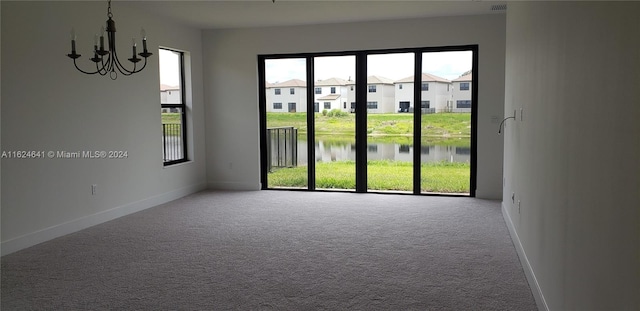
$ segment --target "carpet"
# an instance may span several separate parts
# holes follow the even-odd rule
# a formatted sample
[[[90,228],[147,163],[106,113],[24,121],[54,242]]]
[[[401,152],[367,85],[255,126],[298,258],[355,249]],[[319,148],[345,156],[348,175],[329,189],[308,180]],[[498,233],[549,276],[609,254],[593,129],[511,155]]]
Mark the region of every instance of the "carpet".
[[[258,191],[246,192],[204,191],[34,246],[1,258],[1,306],[3,310],[352,310],[538,310],[502,216],[499,202],[465,197],[433,197],[402,195],[288,191]]]

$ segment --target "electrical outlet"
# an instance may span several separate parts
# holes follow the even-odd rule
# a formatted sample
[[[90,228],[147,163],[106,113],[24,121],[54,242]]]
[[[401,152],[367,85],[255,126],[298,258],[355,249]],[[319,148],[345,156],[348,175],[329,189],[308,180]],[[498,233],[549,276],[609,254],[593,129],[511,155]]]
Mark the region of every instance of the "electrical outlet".
[[[97,193],[97,184],[92,184],[91,187],[91,193],[92,195],[96,195]]]

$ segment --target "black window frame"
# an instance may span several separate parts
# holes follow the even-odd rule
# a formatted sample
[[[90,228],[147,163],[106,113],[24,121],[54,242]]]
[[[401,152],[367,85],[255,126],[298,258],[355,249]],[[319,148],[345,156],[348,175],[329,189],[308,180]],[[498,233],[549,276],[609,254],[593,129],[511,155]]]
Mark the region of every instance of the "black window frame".
[[[460,88],[458,88],[462,91],[468,91],[470,87],[470,82],[460,82]]]
[[[336,87],[331,87],[330,90],[331,95],[332,94],[336,94]]]
[[[322,88],[320,87],[316,87],[314,91],[316,95],[317,94],[322,94]]]
[[[167,144],[164,132],[164,123],[163,126],[163,166],[169,166],[189,161],[187,145],[187,118],[186,113],[187,109],[186,100],[185,66],[185,52],[173,49],[161,47],[160,50],[166,50],[175,53],[179,55],[180,94],[180,103],[161,103],[161,111],[165,109],[179,109],[181,112],[181,137],[182,159],[166,160],[167,154],[166,148]]]
[[[290,95],[295,95],[295,88],[290,88]]]
[[[314,74],[313,61],[315,57],[328,56],[343,56],[352,55],[356,57],[356,77],[360,77],[355,87],[357,101],[352,103],[351,112],[356,114],[356,142],[366,142],[366,118],[367,108],[362,102],[366,102],[367,87],[366,78],[366,59],[368,55],[412,52],[415,53],[414,76],[419,76],[422,72],[422,54],[429,52],[472,51],[472,71],[478,76],[479,58],[479,44],[469,44],[467,45],[437,46],[410,48],[398,48],[374,50],[363,50],[303,53],[271,54],[261,54],[257,56],[258,64],[258,79],[261,86],[259,92],[261,164],[261,189],[267,190],[337,191],[341,190],[315,189],[315,147],[309,143],[307,156],[309,161],[308,175],[308,184],[306,189],[295,189],[271,188],[268,183],[267,158],[267,137],[262,133],[266,133],[266,112],[265,61],[269,59],[305,58],[307,62],[307,88],[313,87]],[[414,163],[413,186],[412,195],[429,196],[476,197],[477,182],[478,90],[479,78],[471,80],[471,145],[469,191],[468,195],[422,192],[420,191],[421,165],[420,153],[413,152]],[[353,192],[360,193],[381,193],[367,189],[367,171],[366,144],[358,143],[354,145],[356,150],[356,186]],[[420,133],[422,114],[421,109],[414,109],[414,133]],[[312,141],[315,136],[313,128],[314,114],[307,114],[307,123],[309,127],[307,137]],[[413,101],[421,101],[420,81],[416,79],[413,83]],[[413,148],[422,148],[421,135],[414,135],[413,142]],[[313,95],[307,94],[307,102],[312,103]]]
[[[377,86],[375,85],[368,85],[368,93],[376,93],[377,91]]]
[[[282,102],[274,102],[272,108],[272,109],[276,110],[274,109],[282,110]]]
[[[279,88],[275,88],[274,91],[274,95],[281,95],[281,89]]]
[[[429,83],[427,82],[422,82],[421,85],[421,91],[429,91]]]

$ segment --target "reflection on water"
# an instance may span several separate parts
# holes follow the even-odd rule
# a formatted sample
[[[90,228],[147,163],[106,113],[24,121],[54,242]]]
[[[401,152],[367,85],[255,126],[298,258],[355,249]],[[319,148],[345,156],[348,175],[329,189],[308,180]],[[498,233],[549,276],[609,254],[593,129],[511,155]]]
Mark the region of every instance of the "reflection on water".
[[[466,147],[433,144],[420,146],[421,163],[434,162],[457,162],[470,163],[470,147]],[[349,160],[355,161],[356,155],[356,147],[354,142],[316,140],[315,145],[315,162],[329,162]],[[367,143],[367,160],[388,160],[412,162],[414,149],[412,145],[407,144],[385,143]],[[298,140],[298,165],[307,165],[307,141]]]

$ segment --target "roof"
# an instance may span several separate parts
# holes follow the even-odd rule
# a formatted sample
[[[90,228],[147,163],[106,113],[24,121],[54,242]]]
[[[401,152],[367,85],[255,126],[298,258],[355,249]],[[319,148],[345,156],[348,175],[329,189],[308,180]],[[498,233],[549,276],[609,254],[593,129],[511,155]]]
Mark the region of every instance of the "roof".
[[[320,80],[316,81],[315,86],[342,86],[347,85],[350,81],[345,80],[340,78],[334,78],[336,77],[327,79],[323,80]]]
[[[302,80],[298,79],[293,79],[282,82],[276,83],[270,84],[272,83],[267,83],[266,86],[268,88],[287,87],[306,87],[306,82]]]
[[[428,82],[437,82],[450,83],[451,81],[447,79],[431,74],[427,73],[422,73],[422,76],[421,81]],[[414,80],[414,76],[410,76],[405,78],[395,81],[395,83],[400,83],[413,82]]]
[[[342,95],[338,94],[329,94],[331,95],[327,95],[319,98],[316,100],[334,100],[340,97]]]
[[[164,84],[160,84],[160,91],[180,90],[180,86],[172,86]]]
[[[374,75],[367,77],[367,84],[393,84],[394,82],[394,81],[388,78]]]
[[[469,73],[453,80],[455,82],[468,81],[472,81],[472,73]]]

